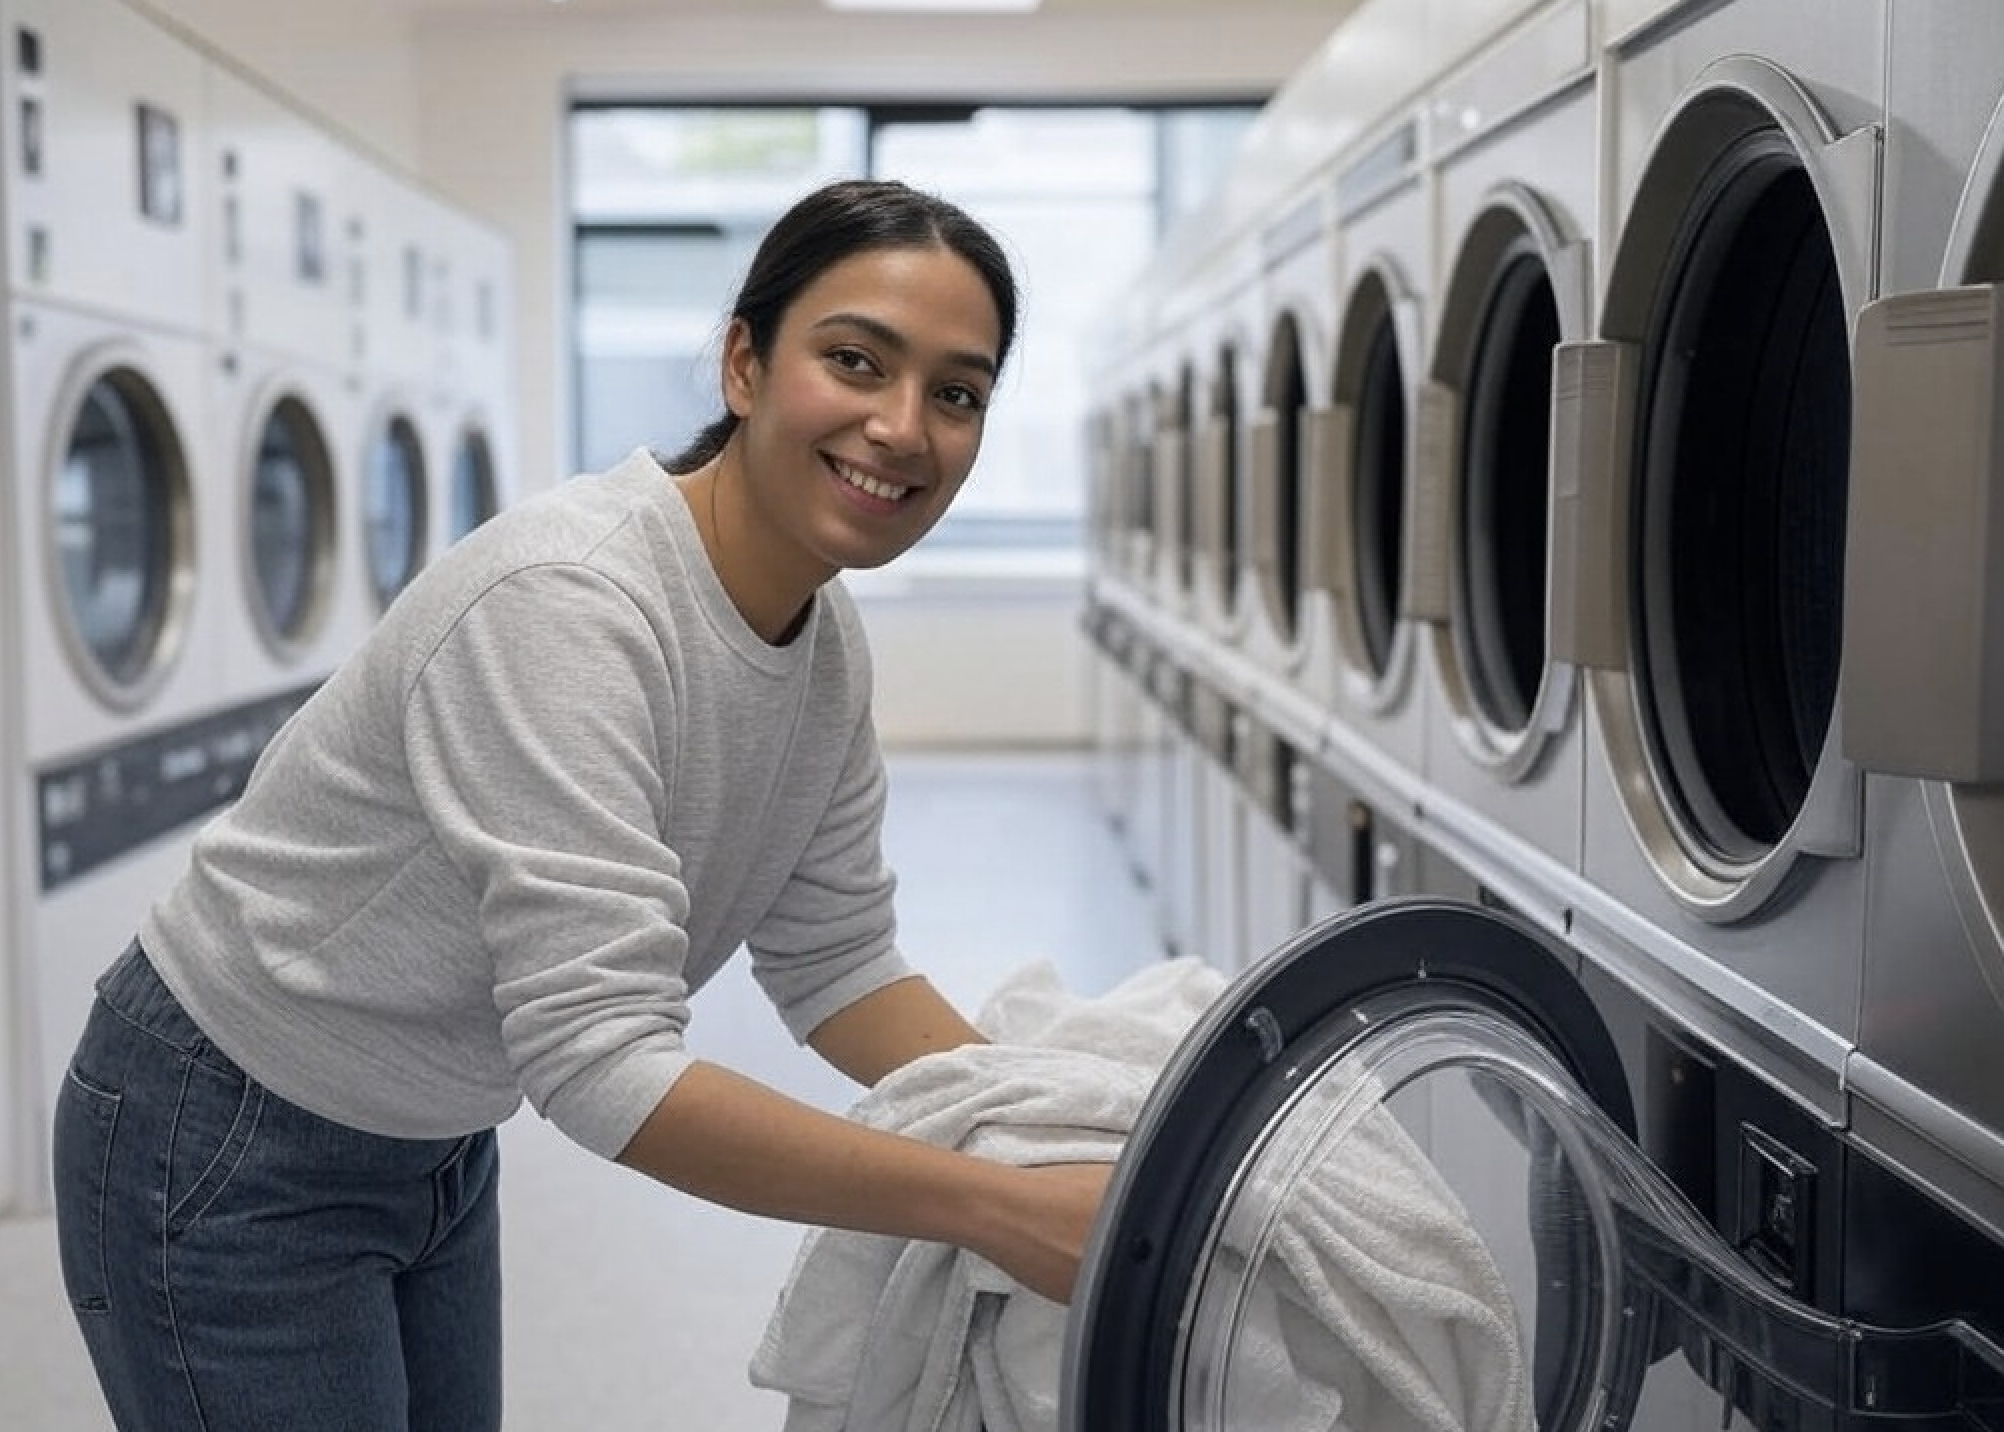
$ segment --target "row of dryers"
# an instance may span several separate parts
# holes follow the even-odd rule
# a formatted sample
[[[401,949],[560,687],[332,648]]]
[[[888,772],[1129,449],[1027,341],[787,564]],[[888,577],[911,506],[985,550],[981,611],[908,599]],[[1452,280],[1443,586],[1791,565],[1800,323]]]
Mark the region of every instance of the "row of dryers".
[[[1958,1272],[1905,1275],[1863,1252],[1894,1205],[1967,1268],[1996,1268],[2004,1222],[2004,482],[1996,469],[2004,212],[2004,11],[1981,0],[1916,7],[1876,0],[1367,0],[1267,108],[1216,206],[1180,231],[1115,308],[1103,360],[1089,628],[1102,651],[1105,790],[1174,946],[1242,967],[1327,913],[1376,896],[1457,896],[1539,933],[1593,998],[1626,1076],[1621,1099],[1581,1092],[1581,1105],[1619,1113],[1647,1166],[1797,1313],[2004,1330],[2004,1306]],[[1753,1425],[1849,1425],[1767,1420],[1827,1381],[1745,1375],[1751,1354],[1690,1306],[1681,1364]],[[1417,988],[1461,957],[1439,947],[1401,955]],[[1996,1396],[1994,1374],[1969,1371],[1969,1397]],[[1511,1192],[1535,1224],[1539,1190]],[[1335,959],[1313,939],[1289,959]]]
[[[269,735],[354,644],[423,562],[506,500],[512,439],[505,425],[511,271],[501,237],[252,77],[124,0],[0,0],[0,242],[5,248],[3,429],[10,476],[0,514],[0,656],[4,656],[5,937],[0,964],[0,1210],[40,1202],[46,1110],[97,972],[130,936],[139,913],[170,876],[200,818],[236,793]]]

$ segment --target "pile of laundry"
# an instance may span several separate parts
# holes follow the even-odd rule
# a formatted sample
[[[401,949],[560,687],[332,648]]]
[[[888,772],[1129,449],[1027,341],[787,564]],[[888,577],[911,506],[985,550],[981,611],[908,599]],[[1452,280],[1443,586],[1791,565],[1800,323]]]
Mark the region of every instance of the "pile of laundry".
[[[1381,1109],[1373,1109],[1356,1150],[1362,1162],[1299,1202],[1304,1214],[1258,1265],[1264,1311],[1249,1330],[1249,1367],[1235,1370],[1234,1407],[1263,1409],[1260,1431],[1530,1432],[1533,1422],[1514,1314],[1502,1279],[1439,1177]],[[1055,1432],[1067,1309],[1018,1285],[984,1259],[945,1245],[833,1230],[808,1232],[749,1370],[752,1382],[789,1398],[785,1432]],[[925,1057],[885,1078],[848,1112],[858,1122],[1017,1164],[1116,1161],[1165,1065],[1226,982],[1209,964],[1187,957],[1150,966],[1098,998],[1068,993],[1051,964],[1035,962],[1004,980],[975,1019],[992,1042]]]

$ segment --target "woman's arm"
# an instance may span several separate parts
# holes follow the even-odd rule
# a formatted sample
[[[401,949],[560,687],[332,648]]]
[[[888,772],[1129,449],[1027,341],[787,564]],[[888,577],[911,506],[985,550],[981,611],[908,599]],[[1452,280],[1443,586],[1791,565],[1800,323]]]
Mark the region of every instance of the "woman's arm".
[[[698,1061],[684,1072],[620,1155],[620,1162],[694,1196],[754,1214],[801,1223],[953,1244],[985,1257],[1022,1284],[1055,1301],[1068,1302],[1088,1235],[1111,1172],[1111,1164],[1020,1167],[965,1155],[825,1113],[713,1064]]]
[[[859,1083],[871,1087],[884,1075],[925,1054],[988,1041],[922,976],[894,981],[845,1007],[816,1027],[806,1041],[823,1059]]]

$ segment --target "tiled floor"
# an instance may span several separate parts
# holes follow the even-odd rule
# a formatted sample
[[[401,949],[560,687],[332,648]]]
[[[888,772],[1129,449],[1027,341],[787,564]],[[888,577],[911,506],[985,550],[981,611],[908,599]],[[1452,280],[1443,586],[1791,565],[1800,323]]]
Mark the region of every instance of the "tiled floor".
[[[779,1428],[784,1403],[747,1385],[745,1367],[792,1260],[800,1230],[717,1210],[595,1159],[526,1114],[504,1128],[503,1192],[510,1432],[591,1428],[595,1432],[655,1432],[669,1427],[735,1432]],[[1050,958],[1079,992],[1099,993],[1158,956],[1151,915],[1097,802],[1088,757],[1047,754],[894,756],[888,846],[900,874],[902,945],[945,992],[971,1012],[1004,974],[1033,958]],[[47,1221],[0,1222],[0,1428],[10,1432],[100,1432],[108,1427],[61,1296]],[[827,1108],[842,1108],[855,1091],[792,1044],[743,970],[737,966],[699,996],[690,1039],[698,1051]]]

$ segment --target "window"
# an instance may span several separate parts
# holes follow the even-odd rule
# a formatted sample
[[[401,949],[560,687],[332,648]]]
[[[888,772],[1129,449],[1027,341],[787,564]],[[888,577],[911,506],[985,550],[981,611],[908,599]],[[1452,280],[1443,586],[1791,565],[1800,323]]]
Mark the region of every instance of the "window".
[[[1256,104],[1191,106],[786,107],[587,106],[573,111],[575,463],[580,471],[606,467],[639,444],[672,453],[719,411],[716,370],[723,313],[760,237],[795,197],[830,178],[860,174],[899,178],[958,203],[998,234],[1016,267],[1025,298],[1022,329],[990,417],[977,470],[924,549],[975,564],[1002,553],[1083,556],[1090,343],[1108,296],[1137,273],[1169,221],[1208,198]]]

